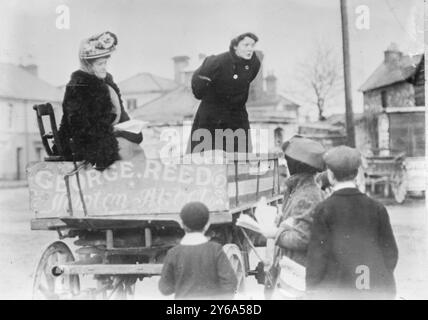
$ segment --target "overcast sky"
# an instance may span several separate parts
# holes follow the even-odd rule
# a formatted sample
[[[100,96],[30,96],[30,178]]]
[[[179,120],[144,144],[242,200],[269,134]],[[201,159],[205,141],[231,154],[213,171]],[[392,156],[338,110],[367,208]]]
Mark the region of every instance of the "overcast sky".
[[[321,41],[335,48],[341,63],[341,25],[339,0],[123,0],[119,1],[87,0],[2,0],[0,4],[0,62],[27,62],[29,53],[38,65],[40,77],[55,85],[61,85],[67,82],[71,73],[78,68],[78,45],[83,38],[107,30],[117,33],[119,41],[118,49],[111,59],[109,69],[118,82],[141,72],[149,72],[169,78],[173,77],[172,56],[184,54],[196,59],[198,53],[214,54],[226,51],[231,37],[250,30],[261,38],[256,47],[265,53],[264,71],[273,70],[278,79],[280,91],[298,87],[296,80],[296,65],[310,57],[315,43]],[[362,94],[356,90],[383,59],[383,52],[391,42],[396,42],[403,52],[416,54],[423,51],[423,0],[349,0],[352,81],[354,108],[358,112],[362,106]],[[57,5],[66,4],[70,9],[70,30],[56,29]],[[366,5],[370,11],[370,30],[360,30],[356,28],[356,7]],[[340,96],[334,103],[337,110],[343,107],[343,100]]]

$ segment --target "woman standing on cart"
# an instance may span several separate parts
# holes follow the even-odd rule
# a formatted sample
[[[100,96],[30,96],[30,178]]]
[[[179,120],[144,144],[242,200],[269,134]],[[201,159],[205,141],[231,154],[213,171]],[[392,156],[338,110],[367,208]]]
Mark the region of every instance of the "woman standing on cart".
[[[202,144],[204,149],[222,149],[228,152],[251,152],[252,148],[249,133],[250,128],[245,104],[248,98],[250,84],[257,74],[260,68],[260,61],[255,53],[254,47],[259,38],[254,33],[244,33],[233,39],[230,44],[229,51],[218,55],[213,55],[206,58],[203,63],[194,73],[192,80],[192,89],[194,96],[202,101],[194,118],[188,151],[193,152],[200,152]],[[207,145],[206,136],[209,132],[211,140],[211,145]],[[227,140],[234,141],[233,146],[227,144]],[[233,132],[229,130],[223,133],[228,138],[224,138],[222,132],[230,128]],[[216,128],[220,130],[216,136]],[[238,141],[233,135],[239,136]]]
[[[108,32],[93,36],[83,41],[79,51],[80,69],[72,73],[70,81],[67,85],[63,102],[63,115],[59,131],[59,137],[65,160],[73,160],[73,154],[76,161],[87,161],[100,170],[107,168],[116,160],[132,158],[136,154],[143,153],[139,145],[142,141],[142,134],[116,130],[113,126],[131,119],[124,109],[119,89],[115,83],[111,74],[107,72],[107,63],[118,42],[115,34]],[[70,139],[73,139],[73,146],[70,145]]]

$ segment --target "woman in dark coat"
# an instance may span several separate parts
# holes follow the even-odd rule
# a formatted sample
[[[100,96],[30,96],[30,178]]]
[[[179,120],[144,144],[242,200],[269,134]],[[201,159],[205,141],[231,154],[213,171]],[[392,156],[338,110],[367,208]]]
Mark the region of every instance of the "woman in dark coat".
[[[195,117],[191,131],[190,152],[197,152],[212,149],[222,149],[228,152],[252,152],[249,134],[250,128],[245,104],[248,98],[250,83],[256,76],[260,68],[260,61],[254,51],[254,46],[258,40],[257,36],[251,33],[245,33],[231,40],[229,51],[218,55],[213,55],[206,58],[203,63],[195,72],[192,78],[192,90],[195,97],[202,100]],[[226,138],[215,134],[216,129],[224,130],[231,129],[234,133],[225,134]],[[241,140],[235,139],[232,146],[227,146],[227,139],[233,139],[234,134],[239,135]],[[211,142],[207,144],[206,135],[209,131]]]
[[[114,130],[114,125],[131,119],[124,109],[118,86],[114,83],[113,78],[106,70],[106,65],[111,53],[117,44],[117,37],[112,33],[107,32],[90,38],[82,42],[79,54],[81,65],[81,69],[72,73],[70,81],[67,85],[63,102],[63,115],[59,131],[59,138],[65,160],[73,160],[72,151],[74,151],[76,161],[86,161],[94,165],[96,169],[102,170],[111,165],[114,161],[127,158],[143,152],[139,145],[142,140],[142,133],[136,134],[131,132]],[[73,147],[69,144],[72,137]]]

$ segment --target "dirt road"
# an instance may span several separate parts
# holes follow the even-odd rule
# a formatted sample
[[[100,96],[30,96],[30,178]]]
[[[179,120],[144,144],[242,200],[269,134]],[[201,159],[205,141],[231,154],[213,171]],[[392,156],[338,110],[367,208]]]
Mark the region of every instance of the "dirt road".
[[[0,189],[0,299],[31,299],[32,275],[43,250],[45,246],[58,239],[56,232],[30,231],[30,221],[32,215],[29,209],[29,195],[26,187],[16,189]],[[399,247],[400,253],[399,262],[395,273],[396,277],[399,298],[408,299],[428,299],[428,253],[427,236],[428,232],[427,221],[427,211],[424,200],[412,200],[401,206],[387,205]],[[136,292],[136,299],[165,299],[157,290],[158,276],[137,283]],[[247,298],[254,299],[263,299],[263,287],[256,284],[253,277],[247,280]],[[66,243],[72,246],[72,240],[67,239]]]

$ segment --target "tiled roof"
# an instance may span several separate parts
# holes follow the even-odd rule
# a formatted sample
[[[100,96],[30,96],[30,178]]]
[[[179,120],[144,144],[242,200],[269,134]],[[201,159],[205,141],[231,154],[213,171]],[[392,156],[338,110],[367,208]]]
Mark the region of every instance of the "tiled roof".
[[[274,97],[269,97],[268,95],[264,95],[261,99],[253,100],[248,100],[246,104],[248,108],[266,105],[271,105],[269,104],[275,105],[281,102],[285,105],[290,106],[300,107],[298,104],[290,100],[284,96],[280,94],[279,94]]]
[[[423,54],[408,56],[403,56],[400,60],[399,64],[395,65],[389,65],[384,62],[379,66],[359,89],[359,90],[363,92],[386,86],[399,82],[404,81],[408,79],[414,75],[420,63],[422,62]]]
[[[61,90],[39,78],[18,66],[7,63],[0,63],[0,97],[7,98],[34,100],[44,102],[62,102],[63,94]]]
[[[190,88],[184,86],[180,86],[176,89],[166,93],[148,102],[141,105],[130,115],[134,118],[159,124],[171,124],[183,121],[185,119],[192,119],[197,110],[200,101],[195,99]],[[273,108],[260,110],[255,107],[253,108],[248,108],[248,112],[250,121],[265,121],[282,122],[292,122],[296,119],[285,116],[283,111],[278,111]],[[291,106],[299,106],[282,96],[278,96],[275,100],[277,103],[282,99],[286,99],[286,104],[290,103]],[[263,101],[263,103],[269,103],[269,101]]]
[[[169,124],[181,122],[186,118],[193,119],[193,115],[195,114],[200,101],[195,99],[190,88],[183,86],[181,86],[176,89],[165,94],[151,101],[140,106],[131,114],[132,118],[138,119],[155,123]]]
[[[130,78],[120,82],[118,85],[120,89],[122,94],[138,93],[153,92],[165,92],[170,91],[175,89],[179,86],[175,81],[158,76],[149,73],[143,72],[145,73],[140,73]]]

